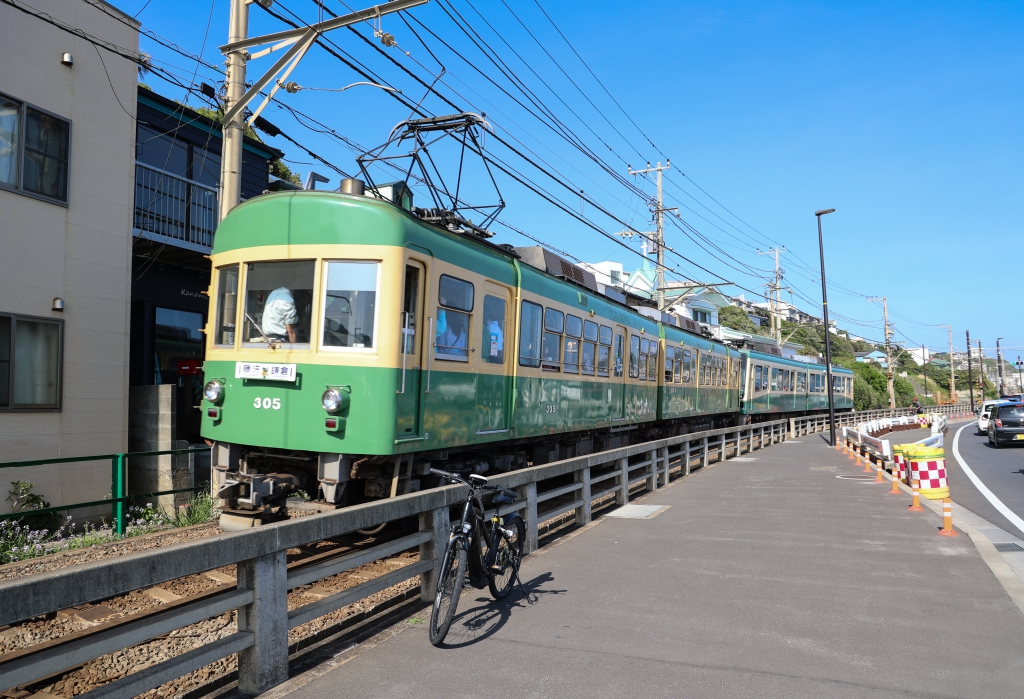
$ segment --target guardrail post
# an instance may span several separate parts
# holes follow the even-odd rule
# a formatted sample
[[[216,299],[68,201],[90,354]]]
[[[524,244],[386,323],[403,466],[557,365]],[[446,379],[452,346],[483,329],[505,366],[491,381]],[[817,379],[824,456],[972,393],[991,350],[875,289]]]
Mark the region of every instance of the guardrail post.
[[[658,487],[658,459],[657,450],[652,450],[647,452],[647,457],[650,462],[647,480],[647,489],[650,491],[655,491]]]
[[[689,440],[685,442],[684,449],[684,455],[685,453],[683,468],[682,473],[684,477],[690,475],[691,465],[691,443]]]
[[[737,430],[735,434],[736,446],[736,451],[735,456],[738,457],[742,455],[742,430]]]
[[[616,505],[626,505],[629,501],[629,477],[628,458],[621,458],[616,461],[616,468],[620,471],[617,479],[619,487],[615,496],[615,501]]]
[[[424,532],[431,532],[432,539],[419,545],[420,561],[433,561],[434,568],[421,574],[421,601],[432,603],[435,597],[438,577],[442,564],[442,560],[451,530],[448,507],[444,507],[419,514],[419,531]]]
[[[724,433],[720,435],[720,454],[719,463],[723,463],[726,459],[727,453],[727,437]]]
[[[126,479],[125,456],[122,452],[112,457],[112,469],[111,496],[113,500],[111,516],[113,525],[118,536],[123,536],[125,532],[125,502],[122,498],[126,497],[127,484]]]
[[[581,505],[575,511],[575,521],[577,525],[586,525],[591,521],[592,513],[591,488],[591,481],[590,479],[591,471],[590,467],[586,467],[574,473],[574,480],[578,483],[582,484],[580,491]]]
[[[539,525],[538,518],[537,485],[535,481],[519,487],[518,490],[520,497],[526,502],[526,507],[522,513],[526,529],[526,539],[524,543],[524,554],[534,553],[538,548],[538,529]]]
[[[795,431],[796,429],[795,418],[789,418],[789,438],[795,438],[798,436]]]
[[[702,441],[702,457],[701,464],[702,468],[706,468],[709,463],[709,449],[708,438],[704,437]]]
[[[244,694],[259,694],[288,679],[288,624],[286,551],[278,551],[273,553],[239,562],[237,566],[237,585],[239,589],[253,590],[254,599],[252,603],[238,609],[237,625],[239,631],[248,631],[254,635],[254,644],[238,653],[238,690]]]
[[[669,447],[666,446],[661,449],[662,469],[662,480],[661,484],[663,487],[669,485],[670,481],[670,458]]]

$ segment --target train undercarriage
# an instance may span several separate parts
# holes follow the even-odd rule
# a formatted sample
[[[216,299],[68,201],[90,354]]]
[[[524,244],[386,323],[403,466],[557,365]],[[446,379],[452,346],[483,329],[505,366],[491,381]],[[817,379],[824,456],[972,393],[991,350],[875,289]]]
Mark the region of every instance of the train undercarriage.
[[[396,455],[374,456],[280,450],[217,442],[213,444],[212,492],[220,500],[221,526],[228,530],[244,529],[288,518],[291,510],[300,509],[324,511],[413,492],[440,485],[438,478],[429,474],[431,467],[462,474],[496,474],[631,445],[701,431],[811,414],[806,412],[749,416],[732,413],[638,424],[595,430]]]

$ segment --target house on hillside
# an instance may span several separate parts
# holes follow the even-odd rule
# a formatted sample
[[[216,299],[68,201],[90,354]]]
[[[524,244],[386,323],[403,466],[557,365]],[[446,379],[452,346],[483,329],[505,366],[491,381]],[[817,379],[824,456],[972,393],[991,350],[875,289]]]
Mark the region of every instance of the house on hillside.
[[[884,368],[888,368],[888,362],[885,353],[879,350],[871,350],[873,351],[855,352],[855,358],[857,362],[872,363],[877,364]]]

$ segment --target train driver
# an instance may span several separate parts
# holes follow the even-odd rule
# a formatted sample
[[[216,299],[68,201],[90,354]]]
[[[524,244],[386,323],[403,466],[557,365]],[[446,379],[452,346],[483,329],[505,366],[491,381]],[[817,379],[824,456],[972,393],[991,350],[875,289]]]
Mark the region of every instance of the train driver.
[[[285,287],[279,287],[270,293],[264,306],[261,327],[262,332],[268,340],[285,341],[292,343],[297,343],[296,324],[298,320],[298,316],[293,295],[291,291]]]

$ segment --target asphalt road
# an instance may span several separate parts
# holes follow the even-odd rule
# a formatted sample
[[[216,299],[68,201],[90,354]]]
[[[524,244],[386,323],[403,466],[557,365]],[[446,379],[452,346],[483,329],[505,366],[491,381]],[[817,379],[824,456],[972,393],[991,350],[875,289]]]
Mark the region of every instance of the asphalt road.
[[[1024,518],[1024,442],[1019,446],[1004,446],[998,450],[988,444],[987,436],[977,435],[976,423],[972,420],[960,433],[958,446],[960,455],[978,478],[1017,516]],[[951,496],[953,501],[1013,535],[1024,539],[1024,532],[1007,519],[976,487],[960,466],[953,454],[953,445],[956,434],[964,426],[963,422],[950,423],[945,440],[946,464]],[[904,443],[916,441],[929,435],[926,429],[891,434],[891,443]]]

